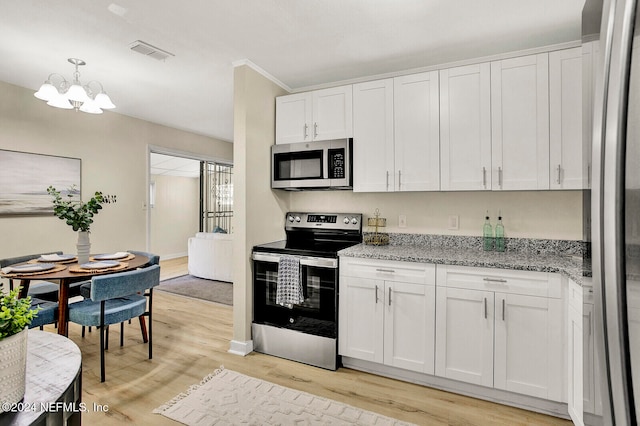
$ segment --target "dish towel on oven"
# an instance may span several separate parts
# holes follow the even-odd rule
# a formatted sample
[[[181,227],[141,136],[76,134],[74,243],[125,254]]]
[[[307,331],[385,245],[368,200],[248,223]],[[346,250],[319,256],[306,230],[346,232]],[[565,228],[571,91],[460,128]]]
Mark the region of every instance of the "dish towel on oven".
[[[283,306],[290,308],[294,305],[304,302],[303,290],[301,280],[300,262],[298,258],[290,256],[282,256],[279,262],[276,297],[276,303]]]

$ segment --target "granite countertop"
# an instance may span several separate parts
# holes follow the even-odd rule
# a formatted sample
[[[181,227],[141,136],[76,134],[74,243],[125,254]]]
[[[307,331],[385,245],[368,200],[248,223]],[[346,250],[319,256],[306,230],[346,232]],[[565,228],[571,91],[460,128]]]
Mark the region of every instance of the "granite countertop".
[[[356,257],[373,259],[427,263],[520,270],[558,273],[562,273],[580,285],[590,285],[590,279],[586,278],[591,275],[589,267],[585,267],[582,257],[548,253],[539,253],[515,251],[500,252],[479,250],[475,248],[447,247],[434,247],[429,245],[411,244],[401,244],[381,246],[359,244],[337,252],[339,256],[348,257]]]

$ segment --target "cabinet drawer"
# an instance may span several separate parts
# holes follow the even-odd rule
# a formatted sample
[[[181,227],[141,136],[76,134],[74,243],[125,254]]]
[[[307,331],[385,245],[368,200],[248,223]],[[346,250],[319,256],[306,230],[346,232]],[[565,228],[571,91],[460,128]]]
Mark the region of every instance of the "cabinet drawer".
[[[561,275],[553,273],[472,267],[460,266],[438,265],[437,270],[437,285],[442,286],[478,290],[494,291],[506,293],[556,298],[562,298]]]
[[[340,276],[346,276],[376,279],[388,281],[400,281],[410,283],[417,283],[435,285],[435,265],[410,262],[392,261],[357,258],[346,258],[342,257],[340,260]]]

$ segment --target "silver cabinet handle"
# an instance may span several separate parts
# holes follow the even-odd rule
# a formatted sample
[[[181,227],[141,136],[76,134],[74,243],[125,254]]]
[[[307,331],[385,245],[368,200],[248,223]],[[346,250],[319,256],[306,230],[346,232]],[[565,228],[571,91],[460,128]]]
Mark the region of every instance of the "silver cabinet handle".
[[[318,136],[318,127],[317,123],[314,123],[314,138]]]
[[[482,167],[482,174],[483,186],[486,190],[487,187],[486,174],[486,167]]]
[[[388,192],[389,186],[389,171],[387,171],[386,174],[386,189]]]
[[[503,172],[501,167],[498,167],[498,183],[500,188],[502,188],[503,182]]]
[[[589,163],[587,167],[587,183],[589,189],[591,185],[591,163]]]
[[[557,184],[561,184],[561,166],[560,163],[557,167]]]
[[[379,299],[378,298],[378,287],[379,286],[375,285],[375,303],[377,304]]]
[[[389,288],[388,300],[388,304],[390,307],[392,302],[391,299],[392,289],[390,286]]]
[[[505,299],[502,299],[502,320],[505,321]]]
[[[377,268],[376,271],[378,272],[391,273],[395,273],[395,270],[391,269],[387,269]]]
[[[590,336],[592,333],[592,313],[590,310],[588,318],[589,326],[589,331],[588,335]]]
[[[398,189],[401,189],[401,170],[399,170],[398,173]]]
[[[485,296],[484,301],[484,318],[487,319],[487,299]]]
[[[483,281],[490,282],[503,283],[507,283],[507,280],[503,279],[493,278],[486,277],[482,279],[485,280]]]
[[[304,125],[304,139],[307,139],[308,135],[308,125],[306,122]]]

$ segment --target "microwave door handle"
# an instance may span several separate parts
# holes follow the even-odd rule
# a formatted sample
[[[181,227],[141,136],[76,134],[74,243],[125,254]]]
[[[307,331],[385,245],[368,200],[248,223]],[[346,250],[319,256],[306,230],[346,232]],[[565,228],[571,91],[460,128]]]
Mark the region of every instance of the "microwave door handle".
[[[321,159],[322,163],[323,174],[321,179],[329,179],[329,160],[330,162],[329,154],[329,150],[330,146],[328,146],[323,148],[322,152],[323,158]]]

